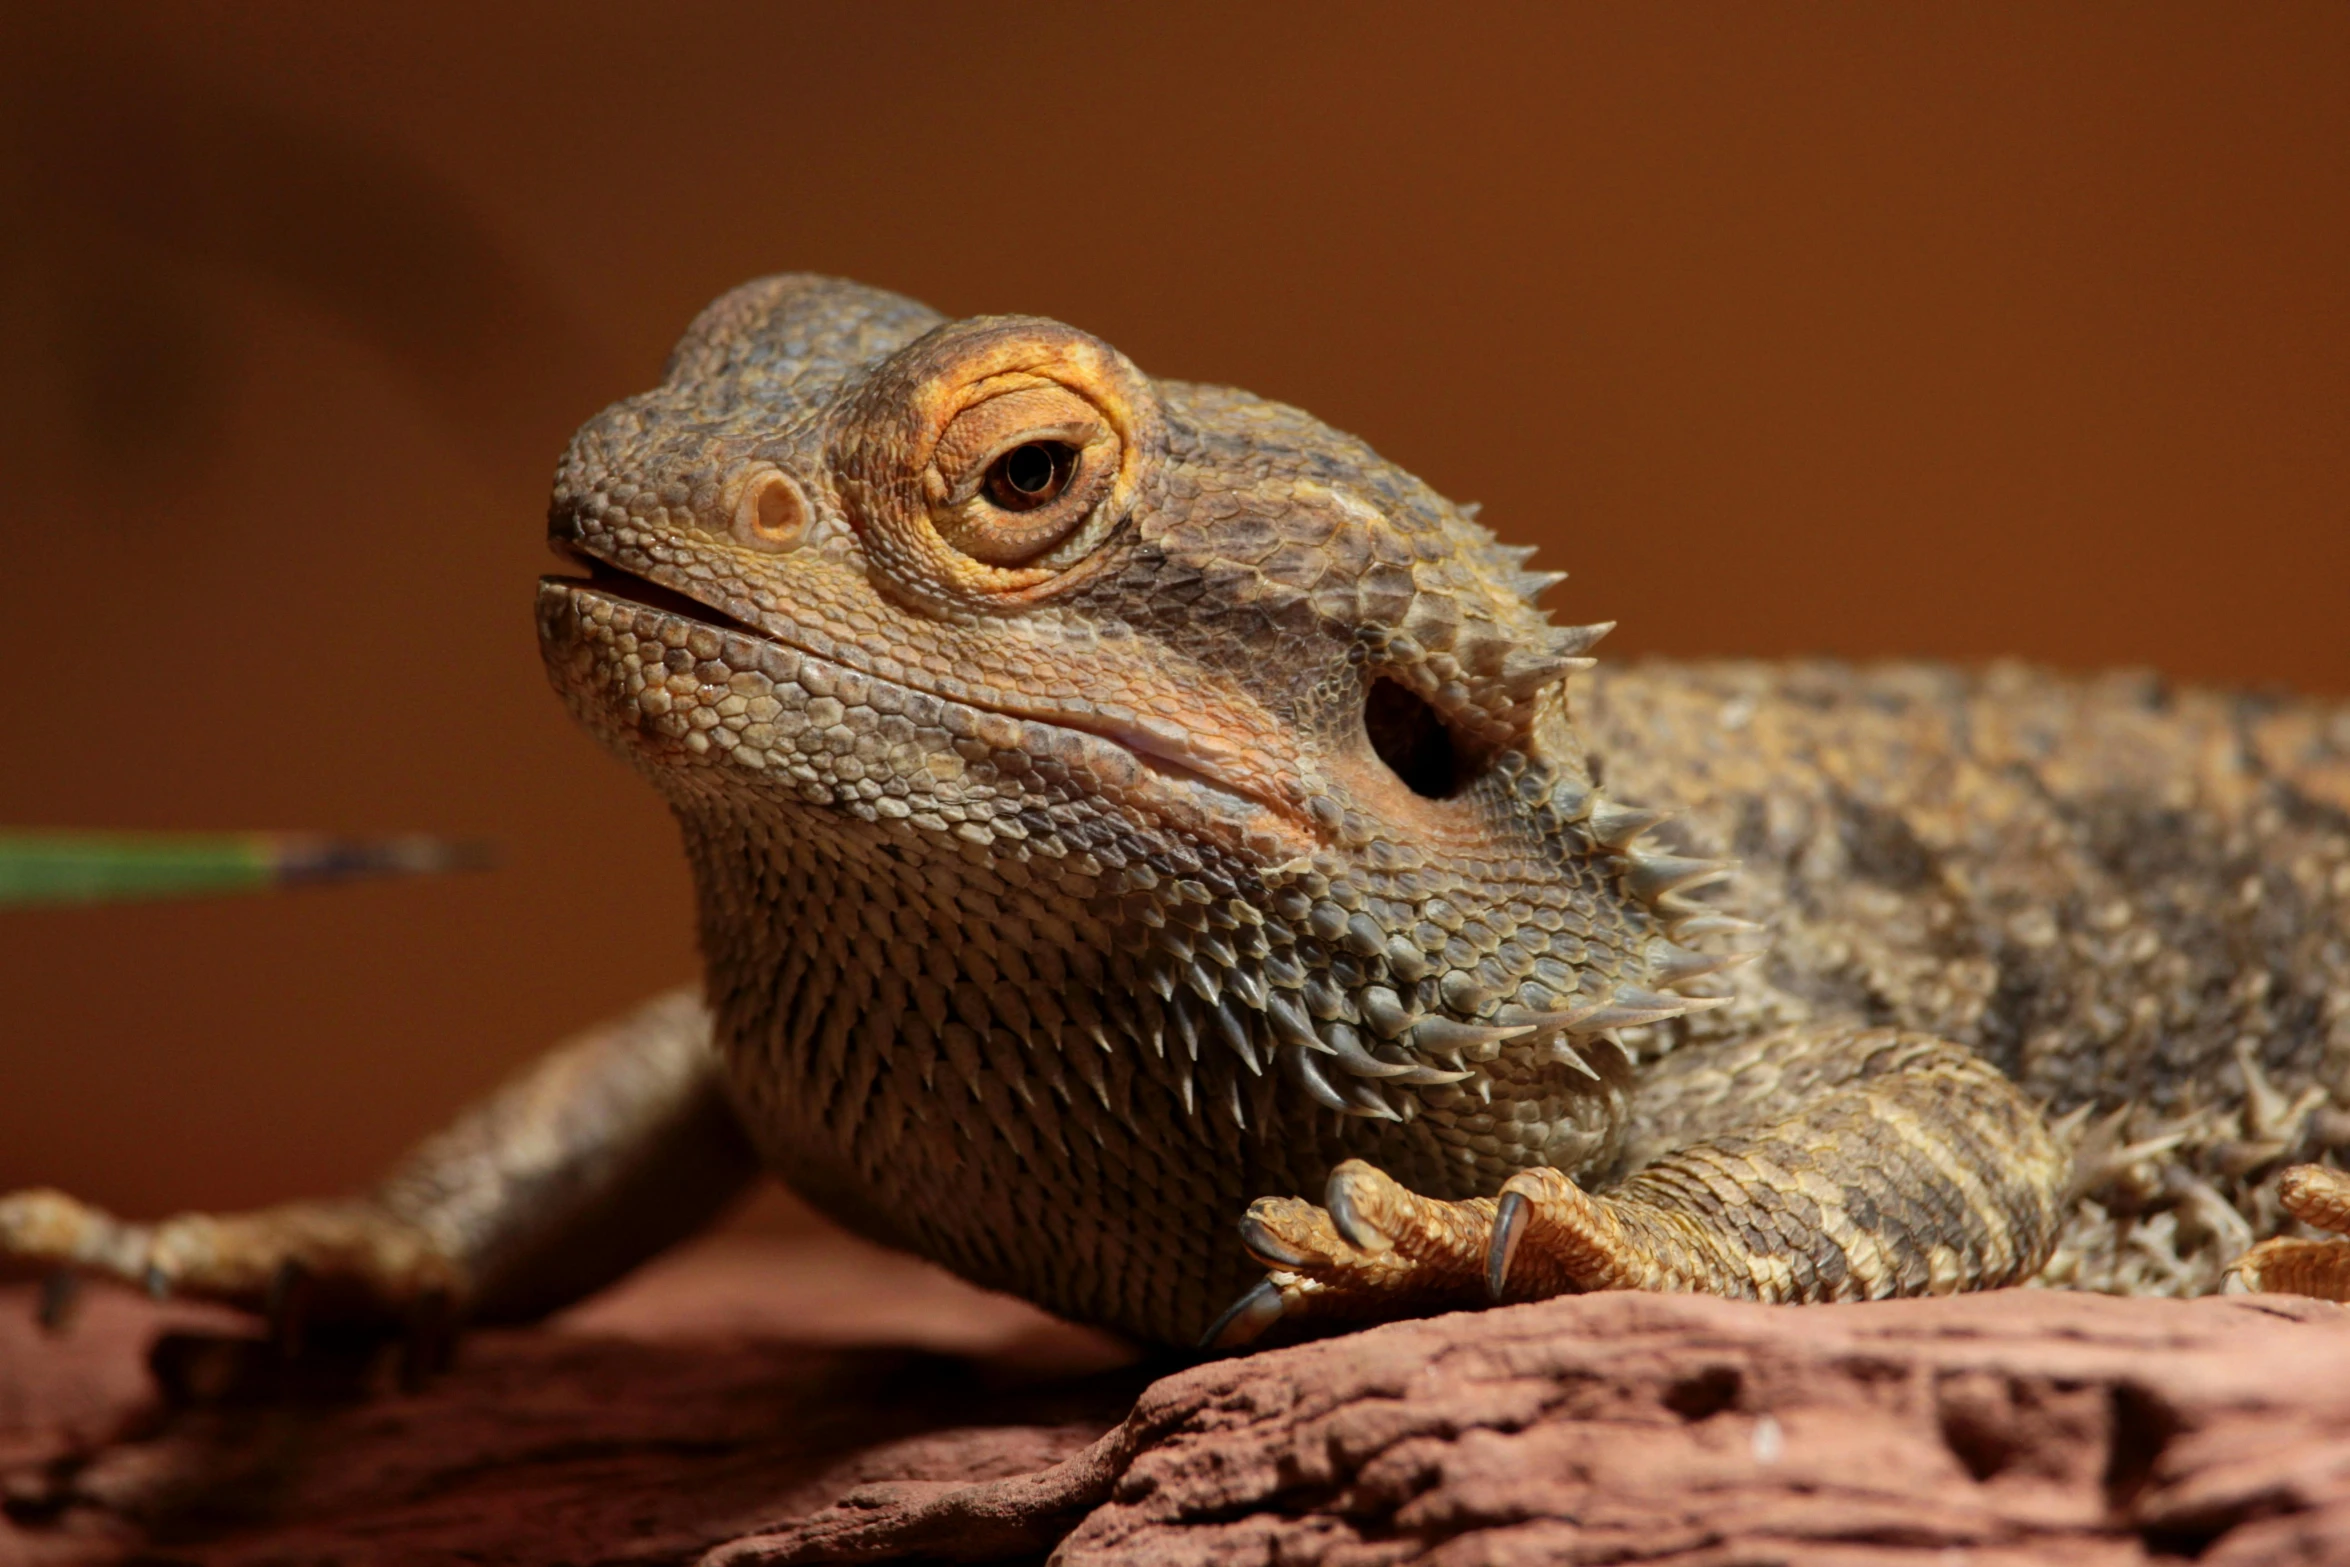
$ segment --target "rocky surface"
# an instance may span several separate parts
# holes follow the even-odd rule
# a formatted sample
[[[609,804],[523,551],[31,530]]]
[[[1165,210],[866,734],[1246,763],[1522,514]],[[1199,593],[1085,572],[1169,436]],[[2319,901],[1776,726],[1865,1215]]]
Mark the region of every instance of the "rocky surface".
[[[1700,1299],[1611,1294],[1412,1324],[1147,1377],[1104,1341],[836,1236],[706,1245],[541,1330],[475,1335],[450,1373],[403,1392],[385,1362],[282,1366],[203,1312],[93,1295],[70,1336],[45,1340],[31,1325],[29,1288],[0,1299],[0,1564],[682,1561],[737,1535],[722,1562],[1056,1559],[1064,1563],[2069,1562],[2350,1560],[2350,1311],[2267,1296],[2174,1303],[2036,1292],[1864,1306],[1771,1308]],[[176,1397],[159,1398],[143,1361],[160,1331],[155,1359]]]
[[[276,1364],[230,1316],[92,1289],[69,1335],[46,1339],[33,1324],[30,1286],[0,1288],[0,1567],[111,1563],[287,1564],[680,1562],[754,1525],[813,1509],[870,1478],[1000,1476],[1041,1468],[1081,1449],[1123,1416],[1146,1381],[1121,1348],[912,1261],[827,1233],[780,1242],[722,1241],[695,1248],[539,1330],[478,1332],[462,1342],[453,1370],[403,1391],[390,1356]],[[158,1396],[148,1343],[176,1397]]]

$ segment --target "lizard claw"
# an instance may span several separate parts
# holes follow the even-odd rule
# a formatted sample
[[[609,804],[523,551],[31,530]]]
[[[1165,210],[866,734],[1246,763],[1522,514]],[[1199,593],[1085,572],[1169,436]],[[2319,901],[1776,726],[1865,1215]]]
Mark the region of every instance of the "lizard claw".
[[[1524,1193],[1512,1190],[1504,1192],[1497,1205],[1486,1258],[1485,1282],[1489,1300],[1498,1304],[1504,1297],[1511,1265],[1525,1231],[1530,1204]]]
[[[1270,1276],[1249,1290],[1222,1313],[1201,1337],[1198,1347],[1204,1351],[1242,1349],[1260,1337],[1286,1314],[1286,1302],[1281,1284]]]

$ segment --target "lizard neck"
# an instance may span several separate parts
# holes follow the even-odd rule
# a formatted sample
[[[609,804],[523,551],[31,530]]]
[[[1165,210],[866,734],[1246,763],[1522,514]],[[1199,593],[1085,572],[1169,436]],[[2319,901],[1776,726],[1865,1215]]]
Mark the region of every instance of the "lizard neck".
[[[1383,1065],[1420,1058],[1380,1034],[1355,998],[1376,978],[1419,988],[1311,934],[1315,894],[1378,906],[1313,871],[1275,889],[1207,854],[1143,873],[1073,870],[1067,855],[954,852],[920,829],[812,809],[771,816],[718,809],[680,811],[697,885],[709,996],[737,1107],[773,1167],[822,1209],[977,1279],[1097,1319],[1126,1312],[1107,1264],[1067,1273],[1021,1236],[1047,1210],[1078,1245],[1099,1251],[1136,1225],[1182,1233],[1211,1295],[1245,1284],[1247,1264],[1230,1231],[1249,1198],[1271,1190],[1314,1194],[1340,1159],[1368,1157],[1430,1195],[1475,1195],[1530,1164],[1584,1170],[1610,1163],[1620,1140],[1632,1071],[1612,1042],[1584,1042],[1584,1068],[1563,1066],[1550,1039],[1456,1040],[1431,1083],[1363,1077],[1323,1050],[1307,1066],[1348,1101],[1334,1110],[1299,1075],[1297,1029],[1343,1027]],[[1361,1114],[1357,1082],[1382,1088],[1383,1115]]]

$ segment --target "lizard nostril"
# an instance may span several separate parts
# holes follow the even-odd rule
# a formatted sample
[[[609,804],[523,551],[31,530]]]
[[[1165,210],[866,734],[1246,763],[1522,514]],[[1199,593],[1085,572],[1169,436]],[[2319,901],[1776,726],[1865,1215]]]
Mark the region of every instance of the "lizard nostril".
[[[734,534],[744,543],[776,552],[789,552],[802,544],[809,520],[809,505],[797,485],[780,470],[769,467],[755,472],[742,487],[735,509]]]
[[[1384,677],[1374,680],[1366,699],[1362,722],[1375,754],[1415,793],[1427,798],[1442,799],[1457,795],[1472,779],[1451,733],[1435,707],[1399,683]]]

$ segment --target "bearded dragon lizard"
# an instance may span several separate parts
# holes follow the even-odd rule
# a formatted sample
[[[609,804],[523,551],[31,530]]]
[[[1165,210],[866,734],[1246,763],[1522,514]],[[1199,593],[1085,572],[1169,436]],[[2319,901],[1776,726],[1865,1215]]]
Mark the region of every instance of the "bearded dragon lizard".
[[[128,1224],[52,1191],[0,1200],[0,1251],[258,1307],[299,1286],[311,1312],[400,1321],[529,1317],[581,1294],[698,1227],[764,1168],[850,1228],[1062,1313],[1147,1340],[1209,1344],[1567,1291],[1634,1286],[1808,1302],[2046,1282],[2177,1294],[2242,1280],[2342,1294],[2350,1245],[2277,1232],[2350,1215],[2340,1176],[2305,1161],[2350,1142],[2334,1093],[2350,1065],[2350,708],[2013,669],[1736,663],[1591,668],[1604,625],[1552,626],[1534,601],[1557,578],[1359,441],[1244,391],[1149,378],[1104,341],[1042,318],[947,319],[888,292],[798,275],[738,288],[693,324],[657,386],[590,421],[559,466],[551,541],[583,573],[541,583],[537,621],[554,689],[675,808],[698,894],[704,982],[553,1052],[358,1198]]]

